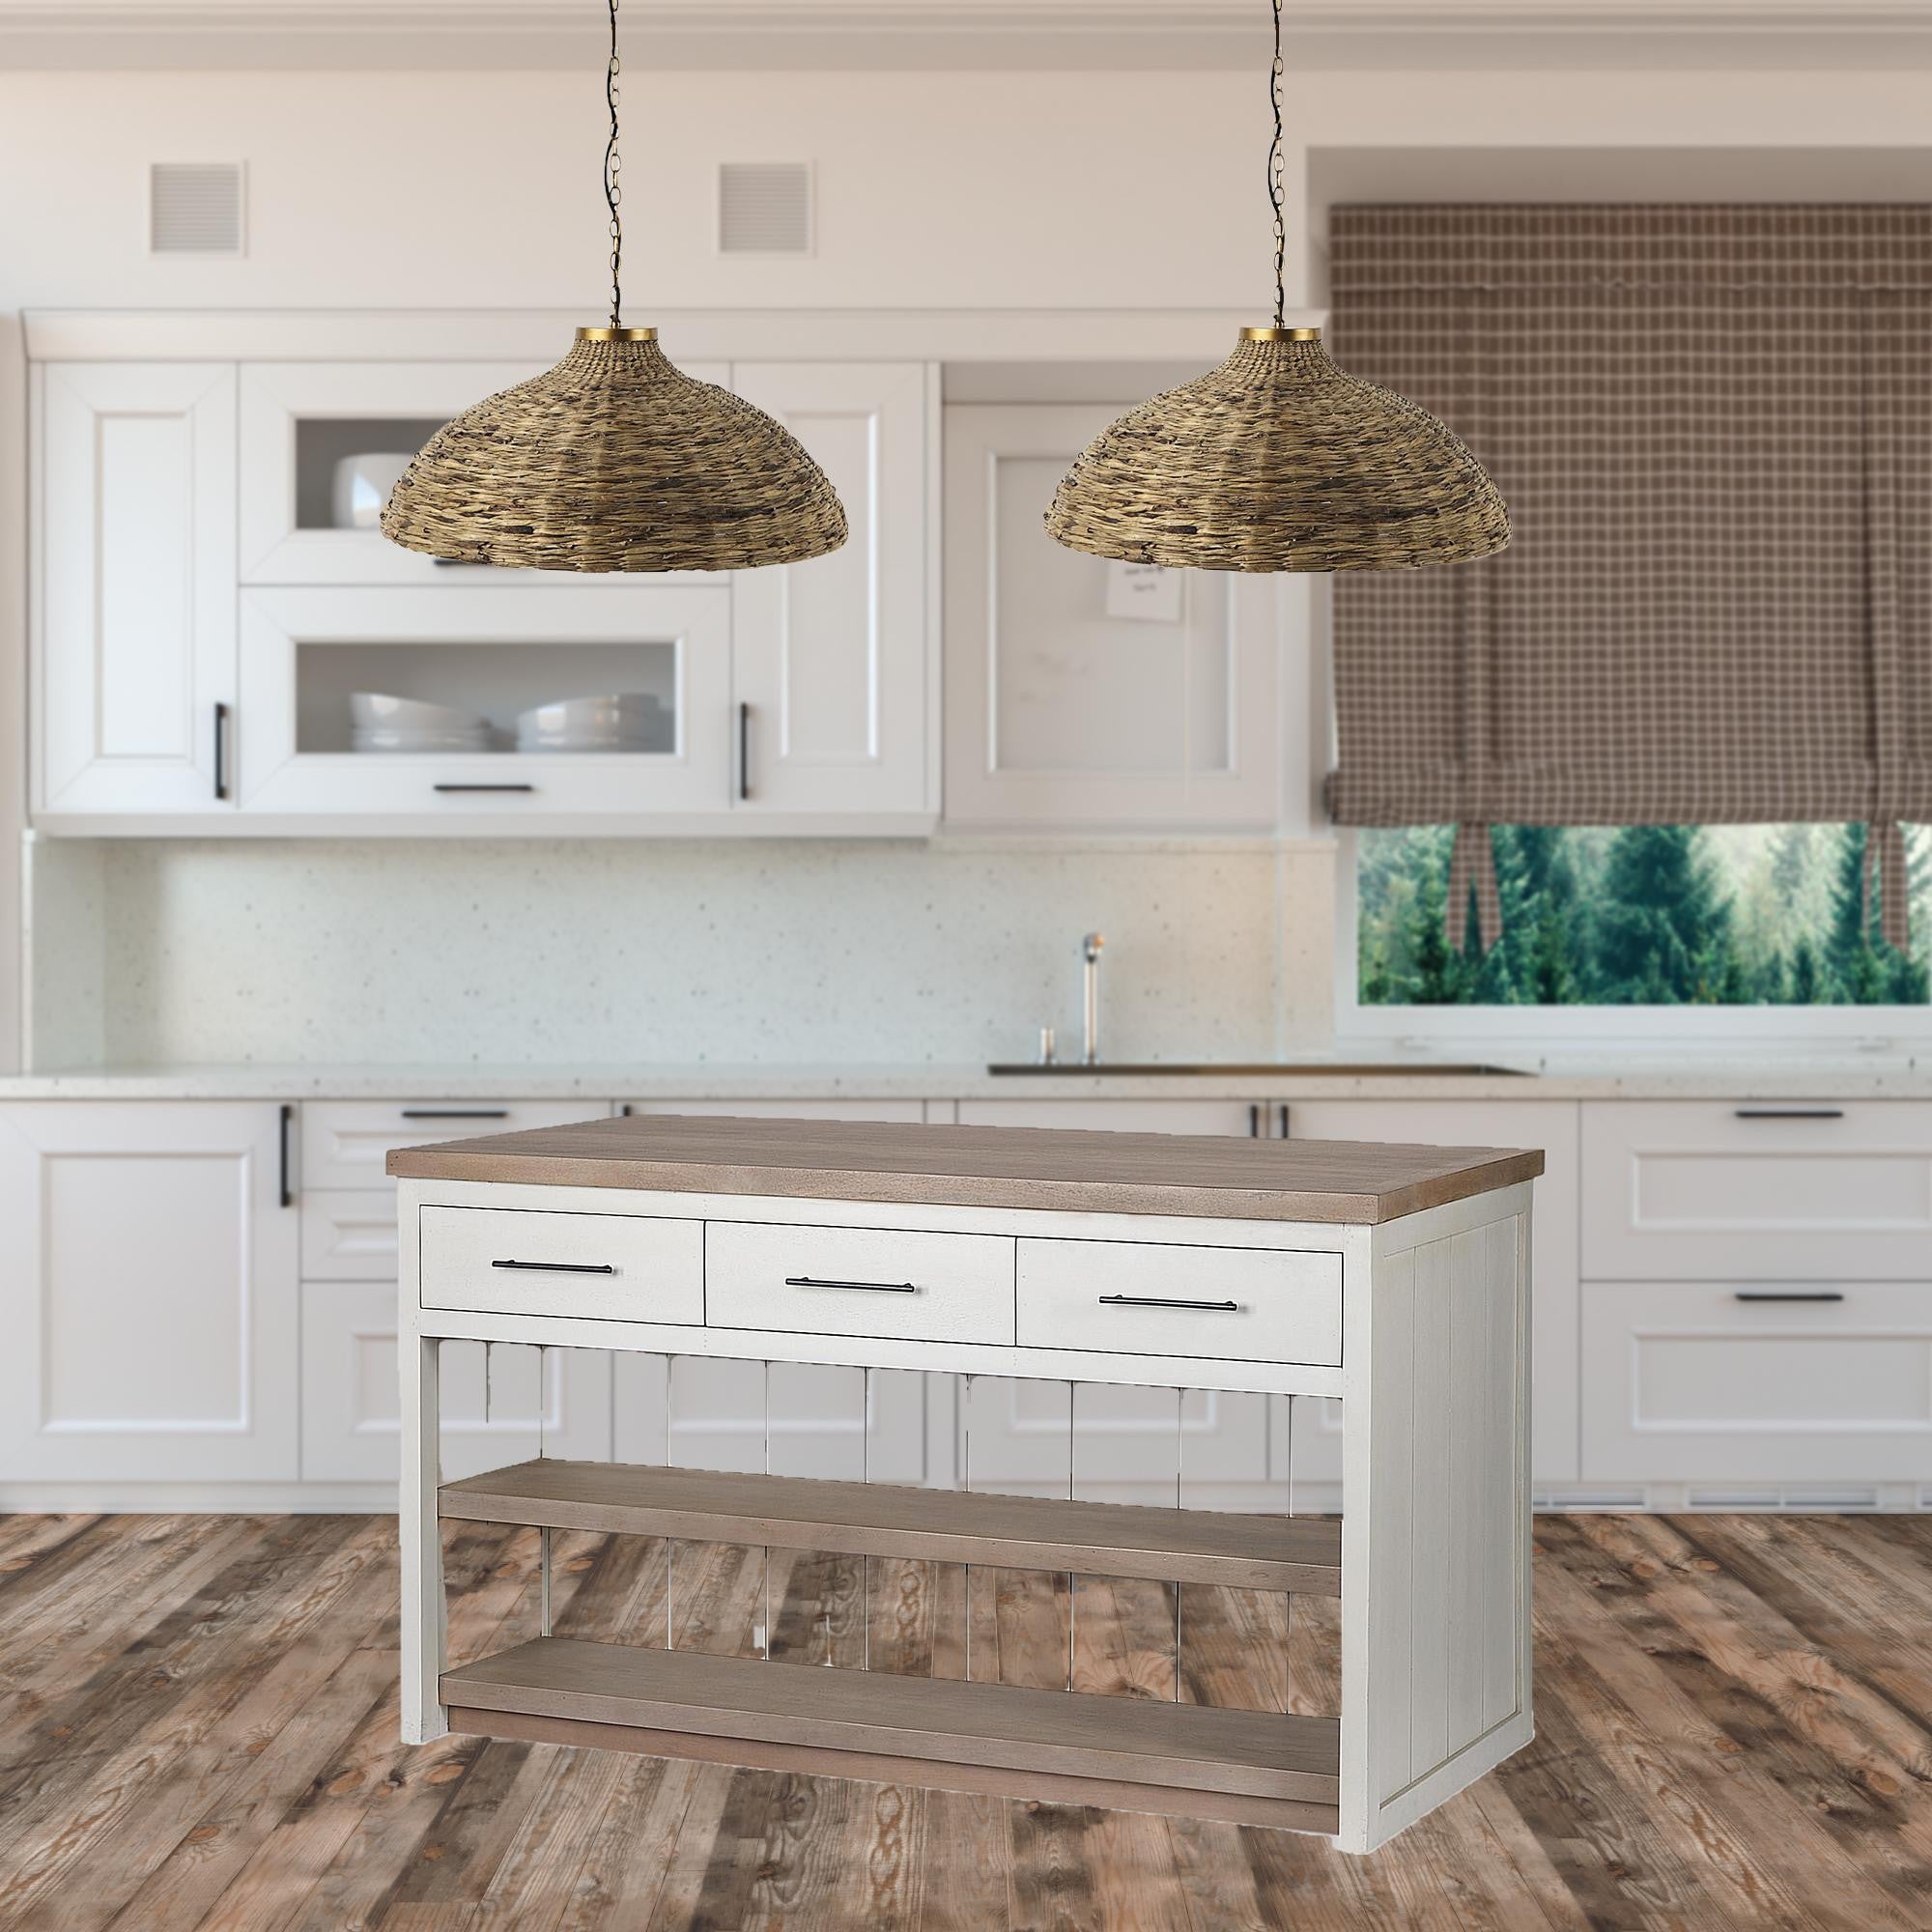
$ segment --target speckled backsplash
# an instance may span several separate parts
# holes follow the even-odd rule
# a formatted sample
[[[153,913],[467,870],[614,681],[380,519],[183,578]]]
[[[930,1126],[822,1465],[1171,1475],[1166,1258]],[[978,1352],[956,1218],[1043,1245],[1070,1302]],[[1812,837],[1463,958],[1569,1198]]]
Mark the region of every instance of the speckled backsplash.
[[[37,842],[33,867],[33,1065],[278,1063],[956,1064],[1032,1055],[1040,1024],[1057,1025],[1065,1053],[1078,1049],[1080,934],[1104,931],[1103,1037],[1109,1059],[1254,1059],[1328,1037],[1331,1010],[1332,856],[1321,845],[1234,842],[246,840]]]

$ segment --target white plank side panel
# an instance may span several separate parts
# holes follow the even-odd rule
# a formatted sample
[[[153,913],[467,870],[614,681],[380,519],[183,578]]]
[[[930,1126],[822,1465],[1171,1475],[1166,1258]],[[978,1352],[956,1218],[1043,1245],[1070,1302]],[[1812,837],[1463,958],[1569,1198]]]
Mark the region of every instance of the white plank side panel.
[[[1391,1257],[1376,1285],[1376,1340],[1372,1393],[1374,1431],[1372,1526],[1375,1571],[1371,1631],[1375,1736],[1373,1747],[1376,1798],[1384,1802],[1410,1781],[1412,1761],[1411,1708],[1412,1659],[1411,1575],[1414,1465],[1413,1441],[1415,1258],[1412,1252]]]
[[[1485,1605],[1475,1528],[1481,1519],[1483,1458],[1489,1435],[1488,1404],[1471,1403],[1466,1392],[1479,1388],[1486,1367],[1483,1355],[1488,1334],[1484,1250],[1463,1237],[1451,1256],[1449,1370],[1451,1386],[1459,1393],[1449,1414],[1449,1506],[1453,1520],[1445,1604],[1451,1658],[1447,1748],[1458,1750],[1481,1734],[1484,1724],[1484,1687],[1480,1632]]]
[[[1484,1586],[1484,1612],[1481,1625],[1485,1729],[1502,1721],[1519,1708],[1518,1577],[1523,1554],[1519,1534],[1516,1403],[1519,1376],[1518,1221],[1511,1219],[1483,1230],[1485,1303],[1488,1318],[1483,1390],[1471,1391],[1472,1403],[1479,1399],[1486,1425],[1480,1569]]]
[[[1452,1521],[1449,1447],[1451,1416],[1461,1405],[1450,1379],[1450,1301],[1454,1265],[1470,1243],[1481,1244],[1482,1234],[1473,1232],[1428,1244],[1416,1252],[1413,1276],[1413,1482],[1411,1493],[1411,1764],[1418,1773],[1438,1763],[1448,1754],[1450,1659],[1447,1593],[1449,1551],[1459,1527]]]

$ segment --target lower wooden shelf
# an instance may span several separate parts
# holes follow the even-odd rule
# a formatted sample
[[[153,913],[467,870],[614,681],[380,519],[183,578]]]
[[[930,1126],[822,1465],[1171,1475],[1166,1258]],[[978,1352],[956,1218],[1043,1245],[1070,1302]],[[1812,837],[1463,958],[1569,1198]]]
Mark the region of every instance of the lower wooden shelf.
[[[549,1637],[442,1674],[440,1691],[454,1731],[616,1748],[750,1767],[1208,1818],[1332,1834],[1338,1829],[1339,1724],[1327,1719],[775,1663]]]

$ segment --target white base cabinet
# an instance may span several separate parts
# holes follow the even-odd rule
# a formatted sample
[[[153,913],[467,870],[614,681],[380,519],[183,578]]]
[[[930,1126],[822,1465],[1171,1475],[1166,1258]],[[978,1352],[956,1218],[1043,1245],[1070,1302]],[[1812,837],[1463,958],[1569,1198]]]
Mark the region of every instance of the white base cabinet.
[[[10,1346],[0,1353],[0,1485],[20,1482],[270,1483],[298,1476],[297,1212],[286,1187],[284,1110],[273,1104],[49,1102],[0,1107],[0,1221],[10,1248],[0,1287]]]

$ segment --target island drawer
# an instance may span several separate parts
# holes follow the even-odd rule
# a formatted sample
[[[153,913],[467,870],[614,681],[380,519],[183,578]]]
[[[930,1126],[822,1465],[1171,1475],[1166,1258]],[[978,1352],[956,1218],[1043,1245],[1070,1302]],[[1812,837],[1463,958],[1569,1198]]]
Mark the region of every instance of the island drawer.
[[[482,1312],[696,1324],[704,1321],[703,1223],[694,1220],[604,1214],[426,1206],[421,1210],[421,1304],[428,1307]]]
[[[1013,1338],[1013,1237],[781,1224],[710,1222],[706,1230],[706,1318],[710,1325],[810,1333],[1011,1345]]]
[[[1342,1264],[1336,1253],[1024,1237],[1019,1240],[1016,1272],[1017,1340],[1023,1346],[1116,1352],[1339,1366],[1342,1356]]]

